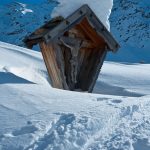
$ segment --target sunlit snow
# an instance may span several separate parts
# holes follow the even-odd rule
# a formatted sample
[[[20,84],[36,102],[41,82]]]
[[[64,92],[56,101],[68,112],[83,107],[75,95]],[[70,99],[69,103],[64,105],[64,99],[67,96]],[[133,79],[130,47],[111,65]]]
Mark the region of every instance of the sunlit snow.
[[[120,51],[118,57],[115,54],[111,60],[117,61],[126,61],[126,63],[105,62],[97,81],[92,94],[59,90],[55,89],[50,86],[50,81],[41,53],[6,43],[0,42],[0,150],[150,150],[150,69],[150,64],[130,63],[143,61],[147,63],[150,61],[148,49],[149,43],[147,39],[148,35],[147,25],[149,20],[140,14],[147,15],[149,11],[146,0],[140,2],[115,0],[114,13],[112,18],[114,35],[119,39],[123,39],[120,46],[124,45]],[[108,20],[112,6],[112,0],[74,0],[56,0],[60,3],[57,5],[56,1],[42,0],[35,1],[29,0],[0,0],[0,18],[1,40],[18,44],[22,44],[23,37],[42,25],[46,21],[50,20],[52,11],[52,17],[60,15],[66,17],[84,4],[88,4],[108,29],[110,28]],[[145,14],[142,8],[147,8]],[[141,47],[142,48],[137,48],[137,44]],[[125,45],[128,38],[127,43],[130,45]],[[145,22],[140,26],[142,21]]]
[[[93,150],[126,150],[149,150],[150,132],[150,74],[150,64],[124,64],[109,62],[105,62],[101,74],[98,79],[93,94],[66,91],[54,89],[50,86],[47,72],[42,58],[41,53],[4,43],[0,42],[0,150],[15,150],[20,149],[31,150],[67,150],[84,150],[88,149]]]

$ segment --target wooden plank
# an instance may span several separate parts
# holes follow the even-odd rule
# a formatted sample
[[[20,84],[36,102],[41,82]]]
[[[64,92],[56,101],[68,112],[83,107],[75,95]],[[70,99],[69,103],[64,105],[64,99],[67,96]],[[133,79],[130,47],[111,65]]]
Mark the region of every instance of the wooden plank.
[[[103,50],[96,48],[98,49],[84,49],[84,50],[82,49],[80,56],[82,56],[83,57],[78,60],[81,61],[82,61],[80,65],[81,65],[79,71],[77,81],[78,79],[78,83],[76,84],[76,88],[80,89],[84,91],[92,92],[93,88],[94,85],[98,76],[99,75],[97,75],[100,71],[99,64],[102,64],[101,62],[105,61],[104,60],[103,58],[102,60],[103,53],[105,50],[106,49],[101,49]],[[101,66],[103,65],[100,65]]]
[[[55,88],[63,89],[63,85],[60,73],[60,69],[59,71],[58,66],[56,60],[56,56],[55,52],[51,43],[48,44],[48,46],[45,42],[41,42],[40,45],[42,53],[47,69],[52,82],[52,86]]]
[[[53,40],[55,41],[54,44],[54,49],[56,53],[56,59],[58,66],[58,67],[60,70],[61,77],[63,85],[63,89],[68,90],[69,90],[69,88],[66,81],[65,68],[65,62],[63,52],[63,50],[59,44],[58,46],[58,41],[57,40]]]
[[[94,42],[96,46],[104,45],[105,43],[105,42],[96,32],[89,23],[87,19],[85,18],[84,18],[79,25],[85,33],[93,42],[93,44]]]
[[[88,61],[86,65],[84,65],[88,68],[85,70],[85,74],[83,82],[84,88],[87,88],[87,91],[91,92],[90,88],[93,83],[93,78],[97,77],[96,76],[96,72],[98,71],[99,73],[100,71],[98,68],[98,66],[100,62],[104,49],[103,50],[98,49],[92,50],[91,55],[91,57],[86,60]],[[88,82],[85,81],[88,80]]]
[[[91,56],[92,50],[88,49],[86,49],[83,51],[82,58],[82,64],[80,64],[80,69],[78,73],[77,80],[78,81],[76,85],[76,88],[79,89],[83,90],[84,91],[88,91],[88,87],[86,85],[89,80],[90,79],[88,79],[85,77],[89,66],[90,65],[89,60],[92,55]]]
[[[88,12],[88,14],[86,15],[89,21],[90,22],[92,23],[96,30],[96,31],[100,37],[101,36],[104,40],[105,38],[106,43],[108,44],[109,50],[112,50],[113,52],[117,52],[117,51],[120,47],[120,46],[117,42],[113,36],[107,29],[103,24],[97,17],[89,7]]]
[[[86,14],[86,8],[83,7],[82,12],[81,14],[79,10],[76,11],[68,17],[57,26],[52,30],[47,33],[44,37],[45,41],[48,42],[49,42],[53,39],[59,37],[69,30],[73,28],[76,24],[80,23],[85,16]]]
[[[99,55],[101,56],[100,59],[96,60],[99,61],[95,64],[97,64],[97,68],[96,66],[95,69],[93,71],[93,76],[91,76],[91,83],[89,87],[88,92],[92,92],[95,85],[97,79],[101,70],[103,64],[107,54],[107,51],[105,50]]]

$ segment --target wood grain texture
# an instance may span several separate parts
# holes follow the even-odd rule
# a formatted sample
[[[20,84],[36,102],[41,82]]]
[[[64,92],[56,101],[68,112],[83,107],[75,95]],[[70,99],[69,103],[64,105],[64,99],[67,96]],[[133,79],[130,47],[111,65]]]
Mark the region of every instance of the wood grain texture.
[[[54,49],[53,48],[52,44],[49,43],[48,45],[46,44],[44,43],[46,42],[41,42],[40,45],[43,57],[48,71],[50,78],[52,82],[52,86],[56,88],[62,89],[64,88],[63,85],[60,71],[58,67],[58,65],[56,59],[56,54]]]

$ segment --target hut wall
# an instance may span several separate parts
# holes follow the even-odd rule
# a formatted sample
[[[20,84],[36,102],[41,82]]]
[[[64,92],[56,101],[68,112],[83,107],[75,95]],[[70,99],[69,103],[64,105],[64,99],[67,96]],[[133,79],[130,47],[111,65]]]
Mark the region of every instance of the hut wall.
[[[53,48],[52,44],[51,43],[47,44],[45,42],[41,42],[40,45],[41,50],[46,66],[51,79],[52,85],[55,88],[63,89],[63,83],[61,75],[61,72],[58,66],[58,64],[56,60],[57,60],[56,57],[56,52]]]

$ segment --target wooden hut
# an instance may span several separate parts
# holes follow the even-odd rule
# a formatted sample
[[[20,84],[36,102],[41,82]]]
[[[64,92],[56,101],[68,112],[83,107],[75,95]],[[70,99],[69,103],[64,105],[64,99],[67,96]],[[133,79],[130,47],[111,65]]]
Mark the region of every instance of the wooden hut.
[[[66,90],[79,91],[77,90],[92,92],[94,86],[107,53],[109,51],[115,52],[119,49],[119,44],[115,40],[111,34],[97,17],[94,13],[89,7],[88,5],[84,5],[76,11],[65,19],[63,17],[59,17],[55,18],[48,22],[43,26],[38,29],[29,36],[25,38],[24,42],[28,48],[32,48],[34,45],[39,44],[42,53],[53,87]]]

